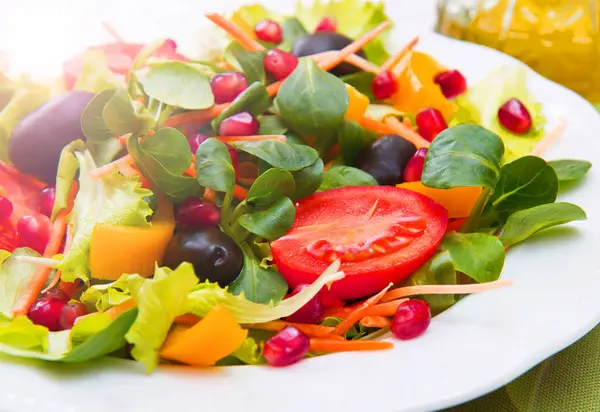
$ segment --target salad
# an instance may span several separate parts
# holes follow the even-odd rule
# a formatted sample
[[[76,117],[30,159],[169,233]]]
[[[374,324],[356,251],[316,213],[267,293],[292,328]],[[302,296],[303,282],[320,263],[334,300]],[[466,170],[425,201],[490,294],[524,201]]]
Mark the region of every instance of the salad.
[[[501,67],[470,88],[461,72],[416,49],[418,37],[396,52],[385,48],[391,25],[382,5],[358,0],[341,0],[298,7],[293,16],[282,16],[259,5],[245,6],[230,15],[206,14],[218,31],[206,37],[227,39],[206,45],[203,59],[180,54],[175,42],[166,38],[147,45],[119,42],[91,48],[64,64],[64,77],[49,86],[25,77],[0,81],[0,353],[65,363],[82,362],[108,355],[136,360],[150,372],[163,362],[204,367],[216,365],[289,365],[308,357],[343,351],[384,350],[394,346],[388,335],[403,340],[421,337],[434,317],[470,294],[510,285],[500,278],[507,251],[543,229],[587,218],[584,210],[573,204],[556,201],[562,182],[581,180],[592,165],[584,160],[546,161],[540,156],[560,135],[564,122],[549,132],[540,103],[529,92],[523,67]]]

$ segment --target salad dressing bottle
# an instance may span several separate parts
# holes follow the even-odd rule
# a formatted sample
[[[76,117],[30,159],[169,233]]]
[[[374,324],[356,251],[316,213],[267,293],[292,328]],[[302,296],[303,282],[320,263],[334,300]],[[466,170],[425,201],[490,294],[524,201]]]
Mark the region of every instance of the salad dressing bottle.
[[[600,0],[439,0],[437,31],[452,37],[477,43],[491,47],[518,58],[543,75],[573,90],[596,104],[600,104]]]

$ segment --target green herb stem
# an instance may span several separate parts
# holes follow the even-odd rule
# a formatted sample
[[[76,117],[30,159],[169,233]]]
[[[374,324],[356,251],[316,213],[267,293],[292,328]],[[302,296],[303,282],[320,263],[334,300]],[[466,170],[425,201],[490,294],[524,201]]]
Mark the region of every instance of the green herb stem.
[[[477,222],[483,211],[492,192],[492,189],[488,187],[484,187],[477,201],[467,219],[461,228],[459,232],[468,233],[474,230]]]

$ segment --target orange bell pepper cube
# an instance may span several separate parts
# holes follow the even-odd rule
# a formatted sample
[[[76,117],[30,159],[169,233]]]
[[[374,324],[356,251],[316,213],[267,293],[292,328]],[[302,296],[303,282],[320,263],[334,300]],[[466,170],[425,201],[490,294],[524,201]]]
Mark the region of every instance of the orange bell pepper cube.
[[[156,263],[160,265],[168,243],[172,237],[175,225],[173,207],[166,199],[160,199],[150,227],[143,227],[122,226],[107,224],[97,224],[94,228],[92,234],[89,263],[92,277],[97,279],[116,280],[124,273],[138,274],[145,277],[153,275]]]
[[[355,88],[345,83],[349,98],[349,103],[345,115],[345,120],[353,120],[359,122],[364,116],[370,103],[369,98],[365,95],[361,93]]]
[[[420,182],[408,182],[397,185],[397,187],[420,193],[426,196],[440,204],[447,209],[451,219],[468,217],[479,197],[482,191],[482,187],[457,187],[449,189],[442,189],[432,188],[425,186]]]
[[[207,367],[213,365],[219,360],[235,351],[246,339],[248,331],[241,327],[227,308],[220,306],[215,306],[206,316],[192,327],[176,326],[169,334],[160,352],[160,356],[165,359],[199,367]]]

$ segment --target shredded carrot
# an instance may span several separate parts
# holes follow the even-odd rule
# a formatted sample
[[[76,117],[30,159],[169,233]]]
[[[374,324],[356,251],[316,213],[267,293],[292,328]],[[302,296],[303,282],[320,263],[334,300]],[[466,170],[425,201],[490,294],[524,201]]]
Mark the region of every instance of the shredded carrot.
[[[363,71],[377,74],[381,70],[378,66],[359,56],[355,54],[351,54],[344,59],[348,63],[352,64],[352,65],[359,68]],[[337,55],[338,51],[327,51],[323,52],[309,56],[318,63],[326,59],[331,58],[336,55]]]
[[[310,350],[317,352],[337,352],[381,350],[390,349],[394,346],[392,342],[380,341],[358,340],[345,341],[326,339],[318,339],[314,338],[310,340]]]
[[[364,316],[393,316],[395,313],[399,305],[409,299],[400,299],[392,301],[375,305],[369,308],[364,312]],[[345,318],[354,310],[358,308],[361,305],[359,304],[347,307],[327,309],[324,316],[327,317],[334,317]]]
[[[76,282],[68,282],[60,281],[58,285],[58,289],[64,292],[67,296],[71,297],[75,294],[77,290],[83,283],[82,281],[78,280],[74,281]]]
[[[327,163],[324,168],[325,171],[329,170],[334,165],[333,161],[331,161]]]
[[[191,314],[185,314],[175,318],[174,323],[192,326],[194,325],[201,320],[201,318],[195,315]]]
[[[358,305],[352,312],[348,314],[344,320],[338,325],[337,325],[331,335],[342,335],[348,331],[358,321],[365,316],[365,312],[371,307],[375,305],[379,302],[389,289],[393,285],[390,283],[387,287],[377,294]]]
[[[396,132],[391,128],[387,125],[369,117],[365,116],[360,120],[359,124],[363,127],[374,132],[382,135],[395,134]]]
[[[247,161],[239,163],[238,168],[239,174],[238,181],[245,185],[252,185],[258,177],[259,173],[258,166],[254,162]]]
[[[418,36],[411,40],[408,44],[394,55],[388,58],[381,67],[381,71],[391,71],[416,45],[420,41]]]
[[[232,70],[233,68],[228,62],[224,61],[216,63],[216,65],[219,69],[228,70]]]
[[[389,327],[391,323],[391,322],[387,317],[381,316],[366,316],[361,319],[359,323],[364,327],[381,328]]]
[[[407,140],[413,143],[418,148],[429,148],[430,143],[419,134],[412,129],[401,122],[396,118],[392,116],[388,116],[384,121],[386,125],[390,127],[394,132],[402,137]]]
[[[234,190],[233,194],[236,199],[241,201],[245,200],[248,194],[248,190],[241,186],[236,184],[234,188]]]
[[[232,22],[226,19],[222,16],[216,13],[206,13],[205,16],[218,26],[228,33],[231,37],[239,42],[242,47],[248,51],[254,52],[259,51],[265,50],[265,48],[259,43],[253,39],[245,32],[242,29]]]
[[[536,156],[540,156],[550,148],[558,139],[564,132],[566,128],[567,124],[567,120],[563,117],[555,127],[541,140],[537,144],[534,148],[531,154]]]
[[[250,142],[268,140],[275,140],[283,142],[287,141],[285,135],[254,135],[252,136],[216,136],[214,137],[224,143],[240,142],[243,141]]]
[[[512,282],[508,280],[499,280],[480,284],[456,285],[431,285],[411,286],[395,289],[387,292],[381,301],[386,302],[410,296],[425,294],[468,294],[488,291],[501,288],[512,284]]]
[[[178,127],[186,124],[193,123],[205,124],[219,115],[229,106],[229,103],[223,103],[204,110],[190,111],[174,115],[168,118],[163,124],[164,127]]]
[[[117,136],[117,138],[122,145],[127,145],[128,139],[130,138],[131,134],[125,134],[127,135]]]
[[[136,303],[134,299],[130,299],[118,305],[112,307],[106,310],[104,313],[109,314],[112,319],[116,318],[117,316],[126,311],[136,306]]]
[[[203,194],[204,199],[212,203],[215,203],[216,201],[216,195],[215,191],[209,188],[205,188],[204,195]]]
[[[331,338],[330,334],[334,331],[333,327],[318,325],[295,323],[277,320],[258,324],[250,324],[244,325],[245,328],[270,331],[279,331],[288,326],[293,326],[310,337],[322,338],[324,337]]]
[[[102,22],[102,25],[105,30],[114,38],[117,43],[125,43],[125,41],[121,35],[108,23],[106,22]]]

